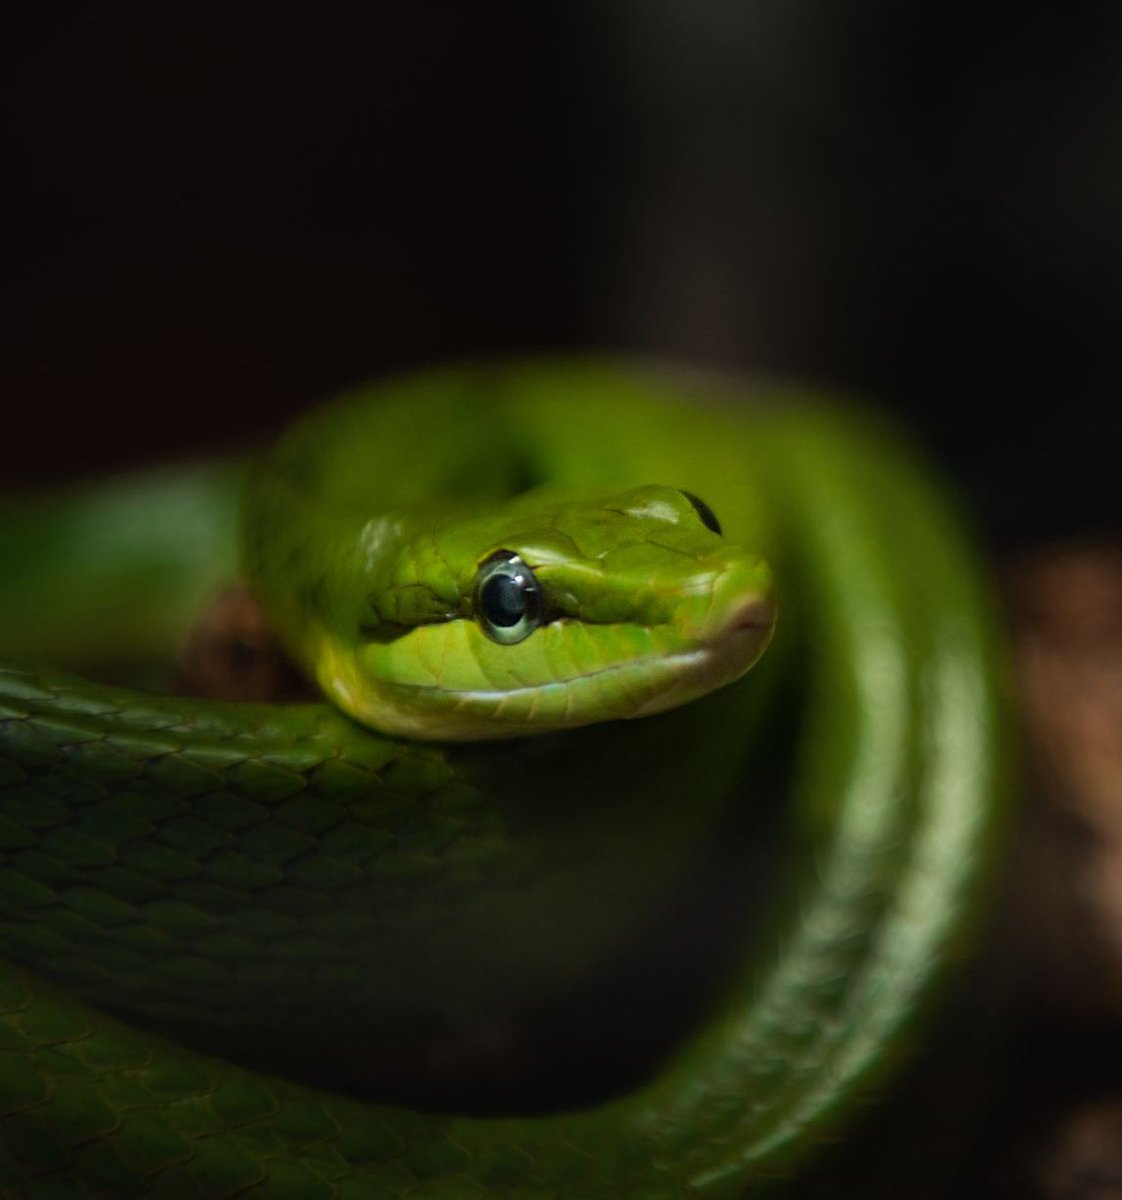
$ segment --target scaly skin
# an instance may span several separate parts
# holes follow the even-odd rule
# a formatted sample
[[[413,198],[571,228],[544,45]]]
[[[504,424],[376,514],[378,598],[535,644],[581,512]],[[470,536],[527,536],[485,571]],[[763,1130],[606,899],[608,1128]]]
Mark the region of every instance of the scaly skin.
[[[524,740],[457,744],[400,740],[360,728],[325,706],[267,707],[160,698],[12,665],[0,678],[0,945],[11,964],[0,973],[0,1188],[19,1196],[508,1197],[732,1197],[790,1171],[895,1061],[969,926],[1002,792],[1004,745],[988,595],[943,499],[908,453],[870,422],[795,393],[604,365],[549,365],[428,374],[355,399],[287,443],[258,482],[249,557],[267,579],[287,555],[306,582],[345,521],[331,518],[359,486],[366,502],[404,513],[475,487],[499,499],[529,475],[596,492],[660,483],[701,494],[721,518],[728,542],[755,546],[773,561],[782,611],[777,642],[757,671],[711,697],[661,715]],[[459,1029],[538,1002],[608,963],[691,870],[731,802],[768,806],[752,789],[751,743],[772,695],[799,694],[797,751],[776,843],[774,890],[706,1024],[633,1094],[574,1113],[521,1118],[432,1115],[372,1104],[246,1069],[186,1045],[258,1062],[283,1043],[375,1053],[404,1033]],[[231,482],[204,470],[133,485],[135,528],[99,543],[126,578],[173,534],[181,553],[89,623],[113,631],[122,660],[148,653],[159,629],[130,615],[218,579],[229,564]],[[19,583],[31,621],[22,648],[46,659],[73,656],[83,581],[56,595],[68,557]],[[333,455],[331,494],[302,517],[272,485],[294,461],[307,472]],[[196,489],[198,502],[172,527],[160,502]]]

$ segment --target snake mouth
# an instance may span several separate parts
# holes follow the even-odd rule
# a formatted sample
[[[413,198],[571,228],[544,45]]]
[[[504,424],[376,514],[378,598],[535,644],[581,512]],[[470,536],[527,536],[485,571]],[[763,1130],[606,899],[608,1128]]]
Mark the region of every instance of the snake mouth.
[[[611,663],[572,677],[501,692],[469,691],[445,693],[456,696],[461,703],[493,703],[499,706],[565,689],[617,687],[627,700],[612,714],[600,711],[586,718],[560,720],[553,728],[577,726],[605,719],[629,719],[647,716],[672,709],[737,680],[751,668],[767,648],[775,627],[778,606],[769,594],[759,594],[737,602],[712,633],[687,648]],[[527,732],[524,727],[510,730],[514,734]]]
[[[775,606],[768,595],[738,596],[721,615],[710,613],[704,628],[689,635],[673,626],[643,628],[634,626],[544,627],[535,635],[544,649],[548,639],[584,643],[593,656],[581,663],[575,650],[565,665],[575,669],[537,680],[513,679],[500,686],[486,678],[466,684],[436,677],[425,683],[399,680],[344,678],[336,673],[321,675],[320,682],[353,716],[386,732],[421,740],[491,740],[577,727],[606,720],[642,717],[675,708],[736,680],[749,670],[766,648],[775,620]],[[427,627],[431,639],[476,638],[476,630],[466,622]],[[604,661],[607,649],[630,650],[626,656]],[[435,664],[443,660],[442,649],[431,649]]]

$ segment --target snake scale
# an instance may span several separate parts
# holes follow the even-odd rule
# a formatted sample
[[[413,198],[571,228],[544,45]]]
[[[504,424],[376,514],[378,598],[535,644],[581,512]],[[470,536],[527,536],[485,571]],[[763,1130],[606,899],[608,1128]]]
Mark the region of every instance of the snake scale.
[[[252,470],[243,518],[241,468],[219,464],[167,469],[0,511],[5,590],[0,612],[0,882],[0,1194],[23,1197],[254,1197],[351,1200],[736,1196],[788,1173],[885,1077],[967,938],[993,843],[1006,771],[1001,676],[989,592],[952,506],[914,453],[872,416],[798,388],[607,361],[549,361],[436,370],[362,389],[306,417]],[[733,947],[694,1028],[624,1093],[538,1113],[424,1111],[363,1096],[364,1065],[406,1037],[437,1038],[548,1003],[656,936],[667,900],[706,872],[714,836],[746,896],[714,930]],[[240,520],[243,561],[290,649],[336,701],[380,733],[324,703],[236,703],[169,695],[135,685],[234,567]],[[651,1020],[661,997],[639,987],[632,1021]]]

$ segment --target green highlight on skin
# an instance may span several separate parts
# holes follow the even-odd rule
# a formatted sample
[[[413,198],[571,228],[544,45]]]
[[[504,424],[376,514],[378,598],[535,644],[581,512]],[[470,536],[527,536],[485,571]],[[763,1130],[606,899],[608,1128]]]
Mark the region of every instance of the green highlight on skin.
[[[240,537],[250,578],[296,657],[340,706],[383,731],[362,728],[325,705],[254,706],[160,697],[15,666],[0,669],[0,1185],[16,1195],[730,1197],[789,1173],[883,1081],[962,950],[991,854],[1007,780],[999,655],[980,571],[946,498],[907,448],[860,412],[775,384],[751,384],[625,364],[550,362],[435,371],[360,391],[302,422],[252,470]],[[756,760],[792,742],[788,794],[768,835],[774,843],[744,847],[745,873],[763,848],[775,865],[760,913],[707,1017],[647,1082],[627,1095],[570,1114],[458,1118],[374,1105],[235,1064],[254,1040],[316,1050],[322,1039],[389,1048],[417,1017],[463,1029],[495,1012],[540,1003],[611,962],[701,861],[731,808],[768,807]],[[0,613],[0,648],[64,664],[86,619],[93,643],[78,657],[92,669],[150,655],[159,618],[168,634],[211,582],[223,578],[234,538],[233,474],[206,467],[53,502],[30,542],[4,528],[33,528],[15,509],[0,529],[0,548],[21,560]],[[498,548],[517,552],[540,578],[550,618],[525,640],[505,647],[488,638],[472,610],[472,584],[481,561]],[[60,590],[76,530],[100,548],[85,594],[81,577]],[[704,498],[724,527],[713,533],[681,489]],[[767,714],[792,711],[796,732],[777,739]],[[693,656],[719,649],[692,677],[679,670]],[[641,720],[612,720],[713,693]],[[83,611],[84,594],[118,599]]]

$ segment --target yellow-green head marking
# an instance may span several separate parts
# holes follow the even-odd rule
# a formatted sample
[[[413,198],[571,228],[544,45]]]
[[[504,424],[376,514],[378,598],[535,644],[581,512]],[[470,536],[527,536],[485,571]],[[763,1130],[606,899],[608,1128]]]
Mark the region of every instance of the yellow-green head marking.
[[[676,488],[653,486],[583,498],[531,491],[496,511],[457,516],[437,513],[379,516],[361,527],[343,585],[322,584],[297,649],[325,693],[357,720],[386,732],[421,739],[479,739],[516,736],[650,714],[687,702],[738,678],[758,659],[770,637],[775,617],[771,572],[758,555],[726,543],[716,518],[701,500]]]

